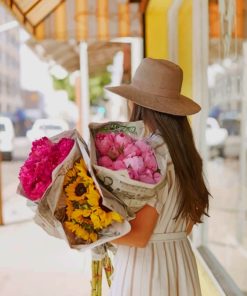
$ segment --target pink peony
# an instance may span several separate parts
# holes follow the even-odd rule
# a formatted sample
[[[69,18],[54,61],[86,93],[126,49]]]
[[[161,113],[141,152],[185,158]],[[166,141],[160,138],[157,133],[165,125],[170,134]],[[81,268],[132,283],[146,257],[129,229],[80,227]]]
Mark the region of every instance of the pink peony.
[[[152,184],[156,183],[153,177],[153,174],[152,170],[151,170],[147,168],[146,168],[143,173],[139,176],[139,180],[145,183]]]
[[[111,169],[113,165],[113,161],[107,156],[103,156],[98,159],[98,163],[99,165],[104,167],[109,168]]]
[[[121,160],[117,160],[113,162],[113,167],[112,165],[113,170],[121,170],[126,169],[126,167],[123,161]]]
[[[149,152],[143,153],[143,157],[144,161],[146,167],[150,169],[154,172],[157,171],[158,167],[156,159],[153,152],[151,151]]]
[[[67,156],[72,148],[74,144],[74,140],[63,138],[57,143],[54,143],[46,137],[44,137],[32,143],[32,148],[28,158],[23,165],[20,170],[19,177],[20,182],[28,198],[35,201],[41,198],[52,181],[52,172]]]
[[[95,143],[97,151],[100,156],[98,160],[98,164],[113,170],[120,170],[127,169],[130,178],[136,180],[151,184],[154,184],[159,182],[161,178],[161,174],[157,172],[158,168],[157,162],[155,157],[154,152],[151,146],[143,140],[137,140],[133,139],[128,135],[121,133],[112,134],[114,133],[106,134],[100,133],[96,135]]]
[[[142,153],[144,153],[148,152],[152,150],[151,146],[146,143],[145,141],[141,140],[137,140],[135,143],[136,146],[140,149]]]
[[[124,154],[120,154],[116,160],[121,160],[122,162],[125,158]]]
[[[126,156],[131,157],[136,156],[140,156],[142,153],[140,149],[133,143],[132,144],[128,144],[124,149],[123,152],[125,157]]]
[[[106,154],[107,156],[113,160],[115,160],[120,156],[120,152],[118,148],[114,146],[110,147],[110,148]]]
[[[156,182],[152,177],[145,175],[140,175],[139,178],[140,181],[148,184],[155,184]]]
[[[60,162],[64,160],[71,150],[75,142],[73,139],[66,138],[62,138],[57,144],[55,144],[56,149],[60,150],[59,151],[59,154]]]
[[[135,171],[133,169],[129,168],[128,171],[129,177],[134,180],[139,180],[139,174]]]
[[[28,155],[32,157],[32,159],[40,159],[40,157],[42,157],[51,153],[53,145],[54,145],[47,137],[43,137],[43,138],[37,140],[32,143],[31,153]]]
[[[131,137],[121,132],[122,133],[117,133],[115,136],[114,142],[116,142],[114,143],[121,147],[126,147],[127,145],[132,143],[133,141]]]
[[[142,173],[145,169],[144,162],[143,163],[143,158],[139,156],[138,158],[138,156],[134,156],[134,157],[124,159],[123,161],[127,168],[131,168],[132,170],[138,174]]]
[[[162,177],[160,173],[156,172],[155,172],[153,176],[153,177],[155,181],[155,183],[156,183],[160,182],[161,178]]]
[[[112,148],[114,145],[114,139],[115,135],[111,133],[99,133],[96,135],[95,142],[96,148],[98,152],[99,152],[101,156],[106,155],[107,155],[108,152],[110,148]]]

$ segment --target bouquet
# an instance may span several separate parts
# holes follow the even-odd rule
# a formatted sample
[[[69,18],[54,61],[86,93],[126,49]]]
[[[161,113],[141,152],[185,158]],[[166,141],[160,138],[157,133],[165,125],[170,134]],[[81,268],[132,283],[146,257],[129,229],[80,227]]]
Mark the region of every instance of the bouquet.
[[[95,169],[98,180],[104,188],[110,192],[125,204],[130,212],[134,213],[141,209],[147,202],[157,199],[160,188],[164,186],[165,178],[165,174],[167,163],[166,155],[163,148],[164,142],[162,138],[156,134],[152,134],[144,138],[145,131],[145,127],[142,121],[124,123],[122,122],[111,122],[100,124],[90,123],[91,147],[91,160],[92,164]]]
[[[66,232],[73,235],[73,241],[75,245],[80,244],[87,244],[95,242],[103,234],[105,229],[113,223],[113,221],[122,222],[123,218],[116,212],[110,210],[103,206],[100,194],[88,170],[82,157],[76,161],[71,169],[66,173],[63,185],[66,198],[66,209],[65,207],[66,214],[63,218],[64,227]]]
[[[110,284],[110,275],[109,270],[113,271],[107,254],[106,243],[125,234],[130,231],[130,226],[126,219],[128,216],[126,209],[113,195],[104,196],[98,184],[91,167],[86,144],[76,130],[66,132],[62,133],[50,139],[43,138],[32,143],[32,149],[27,160],[21,168],[19,176],[20,182],[17,192],[27,198],[31,204],[35,211],[34,221],[39,225],[50,235],[66,240],[71,247],[80,250],[85,250],[89,248],[100,254],[92,263],[93,276],[92,287],[92,295],[100,295],[101,288],[101,278],[97,278],[103,266],[106,271],[108,281]]]
[[[55,168],[64,160],[71,150],[75,142],[73,139],[67,138],[61,138],[58,143],[54,143],[46,137],[40,139],[33,142],[32,145],[31,151],[28,158],[22,167],[19,174],[19,178],[24,192],[26,197],[33,201],[41,199],[47,189],[52,182],[52,173]]]
[[[159,182],[161,178],[160,172],[154,152],[151,146],[143,139],[137,140],[126,134],[122,132],[118,132],[114,133],[112,132],[106,133],[100,132],[96,133],[95,142],[97,157],[97,161],[98,165],[99,165],[112,170],[127,170],[128,174],[131,179],[139,181],[150,184],[155,184]]]

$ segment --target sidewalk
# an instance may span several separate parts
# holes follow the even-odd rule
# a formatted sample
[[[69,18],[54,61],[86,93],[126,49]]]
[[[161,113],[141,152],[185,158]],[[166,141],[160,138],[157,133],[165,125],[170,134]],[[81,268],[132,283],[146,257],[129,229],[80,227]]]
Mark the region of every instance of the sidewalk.
[[[91,272],[90,267],[91,257],[90,252],[83,253],[70,249],[64,241],[49,236],[40,228],[31,221],[5,226],[0,226],[0,296],[7,296],[73,296],[77,295],[84,296],[90,296],[90,284]],[[104,280],[103,287],[103,295],[107,295],[107,285]]]

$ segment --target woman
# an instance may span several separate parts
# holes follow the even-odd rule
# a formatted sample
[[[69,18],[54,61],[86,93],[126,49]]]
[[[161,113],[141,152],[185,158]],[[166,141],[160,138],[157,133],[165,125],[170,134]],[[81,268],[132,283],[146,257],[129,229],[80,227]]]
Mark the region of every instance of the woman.
[[[161,138],[163,152],[167,159],[166,182],[164,186],[160,191],[155,202],[146,204],[137,214],[135,219],[130,222],[132,227],[130,233],[112,242],[118,245],[118,249],[115,260],[115,268],[110,295],[115,296],[200,296],[201,292],[196,262],[190,243],[187,236],[191,231],[194,224],[202,222],[202,216],[207,215],[209,203],[209,193],[204,183],[201,158],[196,150],[190,125],[186,116],[200,111],[200,106],[188,98],[180,94],[183,74],[181,68],[175,64],[165,60],[158,60],[147,58],[142,61],[135,74],[132,84],[107,88],[111,91],[128,99],[130,103],[131,113],[130,121],[143,120],[148,131]]]

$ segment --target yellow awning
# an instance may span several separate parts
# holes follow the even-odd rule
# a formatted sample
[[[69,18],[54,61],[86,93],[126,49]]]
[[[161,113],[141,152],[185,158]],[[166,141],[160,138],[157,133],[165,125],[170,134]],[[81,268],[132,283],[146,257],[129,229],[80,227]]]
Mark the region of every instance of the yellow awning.
[[[116,37],[137,37],[142,36],[142,13],[141,11],[144,1],[136,1],[132,2],[127,0],[0,0],[9,8],[21,24],[35,37],[39,40],[47,39],[66,40],[74,39],[74,40],[91,42],[100,41],[107,41]]]

